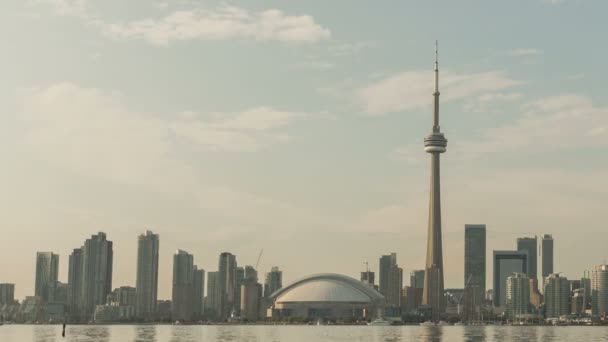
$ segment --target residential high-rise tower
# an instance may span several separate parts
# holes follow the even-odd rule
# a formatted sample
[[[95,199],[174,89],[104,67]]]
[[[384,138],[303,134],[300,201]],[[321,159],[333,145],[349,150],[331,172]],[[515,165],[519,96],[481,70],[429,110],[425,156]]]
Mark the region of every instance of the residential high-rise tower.
[[[264,297],[269,297],[273,293],[282,287],[282,271],[280,271],[278,266],[273,266],[270,272],[266,273],[264,288]]]
[[[224,252],[220,254],[218,268],[218,278],[219,296],[217,299],[217,305],[216,309],[218,317],[223,320],[229,317],[232,311],[236,311],[236,305],[238,305],[240,310],[240,304],[235,302],[237,271],[237,267],[236,256],[228,252]]]
[[[49,252],[37,252],[36,259],[35,291],[35,296],[42,298],[46,303],[49,298],[49,288],[58,281],[59,255]]]
[[[137,292],[136,313],[137,317],[145,319],[152,319],[156,312],[156,308],[158,284],[159,243],[159,235],[147,230],[146,232],[138,237],[137,272],[136,286]]]
[[[514,320],[520,318],[529,313],[530,309],[530,292],[529,278],[526,274],[520,273],[515,273],[507,278],[505,295],[506,305],[506,314],[509,319]]]
[[[71,317],[75,320],[79,320],[80,309],[82,306],[82,284],[83,280],[82,257],[82,248],[78,248],[73,250],[72,254],[69,257],[68,280],[68,309]]]
[[[392,267],[397,265],[397,258],[396,253],[392,253],[387,255],[382,255],[379,260],[379,292],[386,297],[388,292],[389,282],[389,277],[390,271]]]
[[[548,318],[559,318],[560,316],[569,314],[571,306],[570,301],[570,285],[568,279],[557,274],[550,274],[545,280],[544,292],[545,312],[545,316]]]
[[[207,294],[205,298],[204,311],[205,317],[214,319],[217,318],[217,310],[220,293],[219,292],[219,283],[218,272],[207,272]]]
[[[193,319],[194,281],[194,271],[193,256],[187,252],[182,250],[177,250],[173,257],[173,276],[172,299],[172,316],[174,321],[189,321]]]
[[[200,319],[203,313],[204,309],[204,299],[205,277],[205,269],[198,269],[198,267],[194,265],[193,284],[193,314],[196,319]]]
[[[82,249],[82,277],[81,284],[82,288],[80,300],[81,312],[85,315],[83,319],[90,319],[94,312],[96,305],[101,305],[106,304],[107,295],[111,293],[112,289],[113,257],[113,245],[112,241],[108,241],[105,233],[101,232],[86,240]]]

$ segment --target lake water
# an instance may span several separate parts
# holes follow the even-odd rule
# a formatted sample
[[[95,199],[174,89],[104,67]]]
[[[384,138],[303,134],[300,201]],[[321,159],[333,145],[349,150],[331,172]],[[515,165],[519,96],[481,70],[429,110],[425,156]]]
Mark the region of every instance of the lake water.
[[[46,342],[59,341],[90,342],[95,341],[120,342],[124,341],[135,342],[155,341],[160,342],[170,341],[175,342],[206,341],[257,342],[276,342],[280,341],[297,342],[334,341],[353,342],[357,341],[374,342],[386,341],[455,342],[465,341],[470,342],[495,341],[541,341],[545,342],[560,341],[575,341],[579,342],[608,341],[608,327],[559,327],[462,326],[423,327],[419,326],[394,326],[390,327],[374,326],[168,326],[121,325],[105,326],[68,326],[65,339],[61,337],[61,326],[23,325],[0,325],[0,342]]]

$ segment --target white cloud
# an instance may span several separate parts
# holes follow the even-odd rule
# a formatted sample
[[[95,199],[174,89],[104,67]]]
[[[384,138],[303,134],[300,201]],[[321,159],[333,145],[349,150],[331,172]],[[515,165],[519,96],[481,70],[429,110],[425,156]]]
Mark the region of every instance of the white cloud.
[[[193,207],[204,211],[204,219],[212,222],[218,229],[209,229],[209,236],[219,240],[244,234],[256,228],[272,229],[280,237],[285,228],[284,222],[307,222],[313,227],[323,226],[323,220],[316,220],[315,214],[282,201],[236,189],[215,182],[211,186],[194,163],[183,159],[183,147],[176,141],[175,136],[186,138],[188,143],[225,151],[251,151],[286,139],[280,130],[303,114],[275,110],[271,108],[261,107],[236,113],[216,114],[216,120],[201,120],[196,112],[184,112],[170,120],[161,120],[129,110],[119,95],[94,88],[86,88],[68,83],[20,90],[20,128],[24,130],[26,153],[67,175],[75,174],[87,178],[121,184],[126,189],[142,189],[171,196],[186,196]]]
[[[426,156],[423,152],[424,150],[422,144],[411,144],[399,147],[390,152],[389,158],[398,161],[402,161],[412,165],[416,165],[420,163]]]
[[[283,142],[290,139],[290,135],[277,130],[286,126],[296,119],[304,117],[303,113],[280,111],[266,107],[260,107],[236,113],[221,114],[222,118],[206,121],[191,120],[175,122],[170,125],[174,133],[206,148],[214,150],[241,151],[254,151],[278,142]]]
[[[379,44],[378,42],[370,41],[365,41],[362,42],[341,43],[329,46],[328,50],[331,55],[338,56],[351,56],[360,53],[365,50],[377,47]]]
[[[516,49],[509,51],[509,55],[514,56],[531,56],[540,55],[544,53],[543,51],[535,48],[518,48],[520,49]]]
[[[83,18],[87,18],[87,11],[86,4],[87,0],[31,0],[29,5],[35,5],[40,4],[49,6],[52,10],[54,15],[65,16],[71,16]]]
[[[186,138],[187,142],[201,145],[210,149],[229,151],[253,151],[290,138],[280,130],[304,114],[275,110],[271,108],[261,107],[234,113],[216,114],[217,119],[203,120],[193,113],[179,115],[169,120],[161,120],[131,111],[123,104],[119,95],[92,88],[86,88],[68,83],[63,83],[41,88],[26,89],[21,92],[21,116],[30,150],[40,158],[50,163],[68,168],[72,171],[109,180],[155,187],[161,190],[174,188],[174,179],[183,179],[178,183],[190,187],[199,181],[187,165],[171,157],[175,149],[174,136]]]
[[[514,152],[526,154],[533,154],[541,151],[567,149],[574,149],[584,147],[608,147],[608,135],[593,129],[608,126],[608,108],[594,106],[589,98],[578,95],[561,95],[563,96],[548,97],[523,105],[523,113],[512,123],[499,127],[485,130],[481,141],[466,143],[463,149],[477,155],[483,155],[487,153],[505,153]]]
[[[88,176],[140,186],[150,187],[163,191],[171,188],[173,179],[196,180],[190,169],[168,156],[170,150],[169,133],[164,122],[134,113],[125,108],[116,94],[107,93],[95,88],[84,88],[70,83],[61,83],[42,88],[35,88],[21,91],[21,116],[30,150],[39,158],[51,164]]]
[[[336,66],[334,63],[327,61],[315,59],[308,59],[308,60],[298,63],[293,66],[293,69],[298,69],[319,70],[325,70],[332,69]]]
[[[359,90],[358,95],[359,100],[369,114],[374,115],[424,108],[432,103],[431,98],[433,83],[433,73],[426,71],[408,71],[389,76]],[[440,90],[442,94],[442,102],[447,102],[464,98],[479,94],[490,93],[513,87],[522,83],[508,77],[503,71],[490,71],[481,73],[465,74],[446,72],[442,72],[440,77]]]
[[[483,94],[477,97],[467,101],[464,106],[464,110],[469,112],[478,113],[487,113],[499,111],[502,107],[504,103],[512,102],[519,100],[523,98],[523,94],[514,92],[515,93],[489,93]]]
[[[139,40],[153,45],[164,46],[177,41],[206,40],[233,40],[276,41],[290,43],[314,43],[331,38],[330,30],[318,24],[311,15],[289,15],[278,9],[271,9],[255,12],[239,7],[224,5],[214,9],[200,7],[176,10],[161,17],[142,19],[124,23],[112,23],[92,15],[87,11],[86,0],[35,0],[34,4],[42,3],[52,6],[55,15],[80,17],[90,25],[99,29],[105,35],[115,39],[124,40]]]

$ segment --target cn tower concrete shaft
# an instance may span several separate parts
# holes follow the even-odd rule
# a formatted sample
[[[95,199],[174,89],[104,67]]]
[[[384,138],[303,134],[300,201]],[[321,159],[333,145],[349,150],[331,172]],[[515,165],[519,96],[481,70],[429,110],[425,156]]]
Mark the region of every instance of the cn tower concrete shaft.
[[[424,139],[425,151],[431,154],[431,171],[428,228],[427,249],[423,296],[423,305],[432,310],[432,321],[439,321],[441,314],[445,311],[443,262],[442,247],[441,211],[440,170],[440,154],[446,152],[447,141],[440,129],[439,122],[439,92],[438,88],[439,76],[437,52],[436,47],[435,72],[435,80],[433,122],[432,132]]]

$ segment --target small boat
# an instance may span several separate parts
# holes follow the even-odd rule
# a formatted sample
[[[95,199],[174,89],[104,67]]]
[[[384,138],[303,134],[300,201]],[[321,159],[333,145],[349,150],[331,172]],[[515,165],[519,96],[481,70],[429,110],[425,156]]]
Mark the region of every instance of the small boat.
[[[392,324],[391,321],[386,320],[381,318],[378,318],[368,323],[367,324],[367,325],[374,326],[389,326]]]

